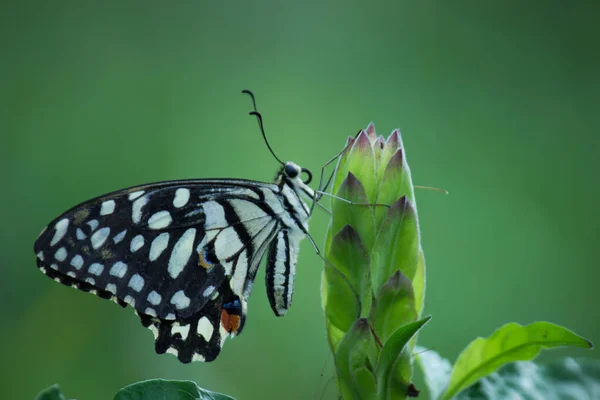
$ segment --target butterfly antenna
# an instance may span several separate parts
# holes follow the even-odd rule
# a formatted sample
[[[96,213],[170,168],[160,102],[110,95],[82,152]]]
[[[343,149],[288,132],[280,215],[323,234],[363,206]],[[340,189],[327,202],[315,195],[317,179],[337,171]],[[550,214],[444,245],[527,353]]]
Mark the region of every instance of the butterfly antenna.
[[[269,143],[266,136],[264,129],[263,123],[262,116],[257,110],[255,96],[250,90],[244,89],[241,93],[247,94],[251,97],[253,105],[254,111],[249,112],[249,115],[254,115],[257,119],[263,138],[269,150],[274,157],[279,163],[283,165],[285,164],[275,153]]]

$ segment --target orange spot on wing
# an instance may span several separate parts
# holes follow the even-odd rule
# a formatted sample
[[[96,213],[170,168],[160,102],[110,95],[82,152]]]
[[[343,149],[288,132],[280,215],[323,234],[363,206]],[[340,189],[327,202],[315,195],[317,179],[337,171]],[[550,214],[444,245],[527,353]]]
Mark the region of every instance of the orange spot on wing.
[[[224,309],[222,309],[221,318],[221,323],[224,329],[230,333],[236,333],[240,325],[241,320],[239,315],[230,314]]]
[[[234,332],[233,333],[237,332],[238,328],[240,327],[240,323],[241,321],[240,316],[236,315],[230,315],[230,324],[231,328],[230,332]]]

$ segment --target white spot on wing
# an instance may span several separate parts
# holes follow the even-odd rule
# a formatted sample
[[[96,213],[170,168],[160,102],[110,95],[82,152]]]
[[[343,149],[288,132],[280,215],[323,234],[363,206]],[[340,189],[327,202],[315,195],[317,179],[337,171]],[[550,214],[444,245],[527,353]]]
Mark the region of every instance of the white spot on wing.
[[[162,299],[161,295],[156,292],[157,291],[153,291],[148,294],[147,299],[151,304],[156,305],[160,304],[160,303]]]
[[[185,188],[180,188],[176,190],[175,195],[173,202],[174,207],[179,208],[180,208],[186,205],[189,200],[190,196],[190,192],[189,189]]]
[[[132,207],[132,221],[137,224],[141,221],[142,212],[142,208],[146,205],[148,201],[148,197],[144,195],[144,197],[139,198],[133,202]]]
[[[79,255],[75,255],[71,260],[70,264],[75,268],[78,270],[83,266],[84,262],[83,258]]]
[[[132,253],[137,251],[138,250],[144,245],[145,241],[143,236],[141,235],[136,235],[131,241],[130,246],[130,250]]]
[[[61,240],[65,235],[67,231],[67,229],[69,225],[69,221],[66,217],[56,223],[55,228],[55,233],[50,243],[50,246],[53,246]]]
[[[109,272],[111,276],[115,276],[119,278],[123,278],[127,271],[127,264],[124,263],[120,261],[117,261],[111,268],[110,272]]]
[[[93,278],[89,277],[88,276],[85,280],[85,282],[86,282],[92,285],[95,285],[95,280]]]
[[[115,201],[113,200],[109,200],[104,202],[103,202],[101,206],[100,215],[105,216],[103,215],[108,215],[113,213],[115,208]]]
[[[64,247],[60,247],[56,252],[54,256],[56,260],[61,261],[61,262],[65,260],[67,256],[67,252],[65,248]]]
[[[41,251],[37,253],[37,258],[41,260],[42,261],[44,261],[44,256],[43,251]]]
[[[87,225],[89,225],[92,231],[93,231],[97,228],[99,224],[98,220],[94,219],[94,220],[89,221],[88,220]]]
[[[221,262],[221,264],[225,270],[226,277],[227,276],[231,276],[231,275],[233,264],[232,262]]]
[[[230,199],[229,202],[236,212],[236,213],[241,221],[255,220],[263,218],[269,215],[263,210],[255,204],[250,201],[238,199]]]
[[[127,230],[124,230],[118,234],[117,235],[113,237],[113,242],[116,244],[122,241],[126,234]]]
[[[211,286],[213,285],[209,286],[204,290],[202,295],[205,297],[207,297],[211,295],[215,289],[215,286]]]
[[[239,295],[242,295],[244,287],[246,280],[248,269],[248,259],[246,249],[239,254],[237,261],[231,284],[233,292]]]
[[[99,276],[101,275],[104,269],[104,265],[103,265],[99,263],[92,263],[88,269],[88,271],[89,273],[94,275]]]
[[[188,323],[187,325],[179,326],[172,326],[171,330],[171,334],[174,335],[177,333],[181,334],[182,340],[186,340],[189,334],[190,329],[190,325]]]
[[[263,195],[265,201],[275,214],[280,214],[284,212],[281,201],[279,199],[273,192],[273,191],[266,188],[262,188]]]
[[[145,193],[144,192],[143,190],[140,191],[138,191],[130,193],[128,197],[129,200],[132,201],[136,199]]]
[[[219,232],[216,238],[214,246],[216,255],[219,260],[224,260],[230,257],[235,254],[242,249],[243,245],[237,233],[233,227],[229,227]]]
[[[205,357],[199,354],[195,353],[192,357],[192,361],[196,361],[203,362],[205,361]]]
[[[143,287],[145,282],[143,277],[142,277],[138,274],[134,274],[130,279],[128,285],[131,288],[137,292],[141,291]]]
[[[158,328],[156,326],[152,325],[149,325],[151,326],[147,326],[149,327],[147,328],[151,330],[153,334],[155,339],[159,338],[158,337]]]
[[[176,356],[178,356],[178,350],[173,347],[169,347],[166,351],[166,353],[172,354]]]
[[[126,295],[128,296],[125,296],[124,301],[125,303],[129,304],[133,307],[135,307],[135,299],[133,299],[130,295]]]
[[[214,328],[212,324],[209,319],[205,316],[203,316],[203,317],[199,319],[197,326],[197,334],[202,337],[208,342],[210,342],[210,340],[214,332]]]
[[[76,231],[76,236],[78,240],[82,240],[86,238],[88,236],[79,228],[77,228]]]
[[[97,249],[103,245],[107,238],[110,232],[110,228],[109,227],[105,227],[97,231],[91,236],[91,241],[93,249]]]
[[[184,309],[188,307],[190,303],[190,299],[186,296],[183,290],[179,290],[172,296],[171,300],[171,304],[175,305],[177,309]]]
[[[77,277],[76,276],[75,272],[71,271],[67,272],[67,275],[73,278]]]
[[[222,228],[227,225],[226,221],[223,207],[215,201],[206,201],[202,206],[205,216],[205,229]]]
[[[161,229],[169,226],[172,221],[172,218],[169,212],[165,210],[157,212],[150,217],[148,221],[148,225],[150,229]]]
[[[106,291],[113,293],[111,294],[116,294],[116,291],[117,289],[115,284],[110,283],[106,285]]]
[[[220,341],[220,345],[222,348],[225,341],[229,335],[229,332],[224,328],[222,324],[219,325],[220,336],[221,334]]]
[[[157,316],[156,311],[152,308],[149,307],[145,309],[144,313],[147,315],[149,315],[155,317]]]
[[[188,228],[174,246],[168,264],[168,270],[169,274],[173,279],[177,278],[182,271],[189,260],[193,249],[193,245],[196,233],[196,228]]]
[[[168,245],[169,237],[170,236],[168,232],[163,232],[152,241],[150,250],[149,255],[149,261],[155,261],[162,253],[166,249]]]
[[[254,191],[250,189],[246,189],[248,190],[244,190],[243,194],[246,196],[259,200],[260,198],[258,194]]]

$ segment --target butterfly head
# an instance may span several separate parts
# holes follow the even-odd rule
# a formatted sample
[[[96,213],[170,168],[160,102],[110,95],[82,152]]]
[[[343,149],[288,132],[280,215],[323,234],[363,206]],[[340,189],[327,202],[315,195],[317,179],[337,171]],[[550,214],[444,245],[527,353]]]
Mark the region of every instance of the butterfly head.
[[[283,165],[280,175],[293,181],[299,180],[305,185],[309,184],[312,179],[312,174],[310,170],[303,168],[299,166],[293,162],[288,162]],[[301,175],[304,172],[307,176],[306,180],[302,180]]]

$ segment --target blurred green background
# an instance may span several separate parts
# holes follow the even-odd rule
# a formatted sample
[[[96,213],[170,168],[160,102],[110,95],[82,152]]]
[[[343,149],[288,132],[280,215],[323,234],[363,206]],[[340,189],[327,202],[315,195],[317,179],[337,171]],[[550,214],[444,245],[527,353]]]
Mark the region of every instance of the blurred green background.
[[[242,88],[255,90],[270,141],[279,155],[315,171],[344,145],[346,137],[373,120],[382,135],[397,127],[402,131],[415,184],[444,187],[451,195],[417,190],[423,244],[427,262],[426,312],[434,318],[420,336],[421,342],[454,361],[459,351],[476,336],[486,336],[503,323],[547,320],[564,325],[598,343],[600,339],[599,299],[599,106],[600,102],[598,2],[457,1],[453,2],[361,1],[242,2],[197,0],[176,2],[92,1],[2,2],[0,17],[1,46],[0,75],[0,170],[2,174],[0,264],[2,399],[30,399],[44,387],[58,381],[67,396],[91,400],[110,399],[121,386],[152,377],[191,379],[205,387],[245,399],[293,399],[334,398],[331,357],[327,349],[319,293],[322,263],[305,240],[297,270],[295,303],[285,318],[274,318],[266,300],[262,273],[256,281],[244,334],[228,342],[214,363],[182,365],[172,356],[154,354],[152,335],[131,311],[50,281],[36,269],[32,245],[41,228],[61,212],[90,197],[135,184],[178,178],[229,177],[271,180],[278,165],[265,148]],[[328,216],[320,211],[311,222],[311,233],[322,244]],[[542,361],[565,355],[600,357],[596,351],[570,350],[545,353]]]

